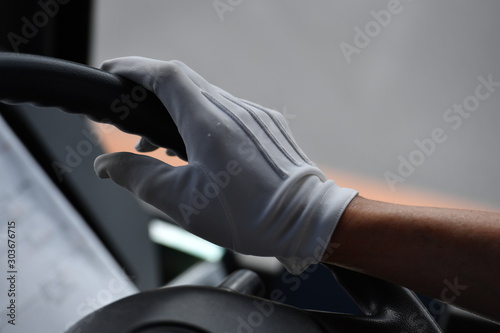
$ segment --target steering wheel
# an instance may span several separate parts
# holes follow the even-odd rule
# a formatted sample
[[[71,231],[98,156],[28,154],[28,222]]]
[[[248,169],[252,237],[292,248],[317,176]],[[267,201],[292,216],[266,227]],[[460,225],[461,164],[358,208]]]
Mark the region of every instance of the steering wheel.
[[[364,312],[363,316],[302,310],[258,297],[248,291],[248,285],[254,284],[251,279],[234,276],[218,287],[180,287],[160,289],[137,294],[111,304],[84,318],[70,330],[76,332],[132,332],[215,332],[234,331],[241,325],[248,325],[244,329],[253,332],[274,332],[278,331],[295,332],[441,332],[439,327],[415,295],[409,290],[375,278],[337,267],[329,266],[338,280]],[[177,128],[168,112],[154,94],[124,78],[81,64],[40,56],[10,53],[0,53],[0,101],[11,104],[27,103],[45,107],[56,107],[66,112],[83,114],[96,121],[111,123],[123,131],[143,136],[156,145],[171,149],[180,157],[186,159],[186,149]],[[136,98],[129,104],[131,96]],[[255,318],[249,318],[255,313]],[[272,314],[265,316],[272,310]]]
[[[125,78],[87,66],[63,60],[35,55],[0,52],[0,101],[10,104],[26,103],[44,107],[55,107],[69,113],[84,114],[94,121],[113,124],[122,131],[133,134],[141,135],[157,146],[168,148],[181,158],[187,160],[185,145],[174,122],[166,109],[155,94]]]

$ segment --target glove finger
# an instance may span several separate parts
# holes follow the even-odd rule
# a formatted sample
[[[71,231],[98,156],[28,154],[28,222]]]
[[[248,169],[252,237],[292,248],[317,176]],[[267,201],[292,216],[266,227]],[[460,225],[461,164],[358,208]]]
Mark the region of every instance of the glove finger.
[[[151,157],[125,152],[120,152],[101,155],[97,157],[94,163],[94,168],[98,177],[103,179],[109,178],[117,184],[135,194],[137,197],[170,215],[177,221],[178,203],[187,195],[191,195],[189,190],[190,180],[194,177],[191,173],[192,168],[188,165],[179,167],[174,167]]]
[[[229,96],[230,98],[237,99],[233,95],[221,88],[210,83],[198,73],[182,62],[177,60],[170,61],[180,67],[193,82],[203,90],[215,97],[220,94],[223,96]],[[226,106],[227,107],[231,108],[230,103],[229,105],[227,99],[218,99],[218,102]]]
[[[157,85],[158,77],[158,72],[160,69],[163,61],[141,57],[132,56],[128,57],[116,58],[104,61],[101,65],[101,69],[127,78],[143,86],[150,91],[155,91],[155,86]]]
[[[204,78],[199,74],[183,62],[176,60],[172,60],[171,62],[178,66],[197,86],[204,90],[208,92],[214,93],[215,92],[214,88],[221,89],[216,87],[210,83]]]
[[[97,157],[94,163],[96,174],[101,178],[109,178],[119,185],[134,193],[137,197],[164,212],[183,228],[199,236],[222,246],[231,247],[231,229],[219,221],[224,221],[225,214],[218,196],[221,189],[214,180],[207,179],[203,171],[195,166],[189,165],[174,167],[148,156],[121,152],[101,155]],[[207,191],[207,184],[211,187]],[[215,189],[216,192],[208,192]]]
[[[135,146],[136,151],[145,153],[154,151],[159,148],[159,147],[150,142],[149,140],[143,137],[141,137]]]
[[[138,141],[135,146],[136,151],[143,153],[147,153],[152,152],[158,149],[159,147],[150,142],[147,138],[141,137]],[[166,148],[165,152],[167,156],[174,157],[178,157],[176,153],[172,150]],[[182,157],[179,157],[180,158],[182,159]]]
[[[185,141],[189,139],[193,132],[193,126],[205,123],[195,118],[206,117],[207,112],[214,109],[211,104],[207,102],[200,89],[176,63],[139,57],[126,57],[109,60],[102,64],[102,69],[127,78],[137,83],[142,85],[147,89],[153,91],[161,100],[171,115]]]
[[[166,152],[167,156],[169,156],[174,157],[178,155],[173,151],[169,149],[167,149]]]

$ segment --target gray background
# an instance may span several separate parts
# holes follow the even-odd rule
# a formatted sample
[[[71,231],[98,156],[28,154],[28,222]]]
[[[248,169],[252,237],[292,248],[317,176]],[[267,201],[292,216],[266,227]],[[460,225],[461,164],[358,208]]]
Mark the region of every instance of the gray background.
[[[498,148],[500,117],[500,88],[454,131],[443,119],[443,113],[455,103],[462,103],[465,97],[473,94],[480,75],[486,78],[491,73],[494,81],[500,82],[500,1],[448,1],[401,0],[401,13],[392,16],[390,22],[348,64],[339,45],[344,42],[354,45],[355,27],[363,29],[367,23],[374,20],[371,11],[386,10],[390,1],[307,1],[221,0],[233,9],[218,16],[213,1],[119,0],[97,0],[95,4],[94,38],[92,64],[97,66],[105,59],[129,55],[138,55],[167,60],[174,59],[182,60],[213,83],[239,96],[285,113],[295,137],[301,146],[316,163],[379,180],[382,186],[388,187],[384,177],[386,171],[397,172],[399,154],[406,157],[417,148],[414,141],[429,138],[433,129],[442,128],[448,137],[404,183],[396,185],[396,191],[415,187],[484,204],[498,209],[500,205],[500,152]]]

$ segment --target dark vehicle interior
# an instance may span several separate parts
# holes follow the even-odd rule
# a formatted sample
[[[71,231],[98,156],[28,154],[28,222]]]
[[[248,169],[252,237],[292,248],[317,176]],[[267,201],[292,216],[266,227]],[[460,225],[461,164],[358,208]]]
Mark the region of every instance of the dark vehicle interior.
[[[151,142],[173,150],[180,156],[186,155],[184,145],[172,120],[157,98],[151,94],[124,121],[109,106],[123,94],[131,94],[135,85],[124,79],[88,66],[93,18],[93,1],[19,0],[1,2],[0,7],[0,128],[0,166],[1,178],[0,204],[8,214],[1,218],[16,221],[19,259],[17,272],[19,295],[16,299],[16,325],[8,324],[9,309],[1,309],[0,332],[7,332],[265,332],[499,332],[499,326],[482,318],[384,281],[338,267],[322,265],[313,266],[297,277],[274,265],[254,265],[251,257],[244,261],[235,254],[184,233],[163,215],[113,184],[96,178],[93,167],[94,158],[106,151],[100,145],[99,136],[88,120],[113,124],[125,132],[147,137]],[[143,120],[144,109],[156,121]],[[19,183],[8,179],[27,176]],[[8,293],[2,289],[1,300]],[[170,134],[155,137],[162,131]],[[16,198],[6,197],[15,192]]]

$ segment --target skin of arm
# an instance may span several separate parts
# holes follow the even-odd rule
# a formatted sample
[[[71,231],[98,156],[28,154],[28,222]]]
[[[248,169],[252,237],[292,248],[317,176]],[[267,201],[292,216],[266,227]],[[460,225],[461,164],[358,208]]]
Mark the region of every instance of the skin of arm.
[[[323,262],[336,265],[377,277],[408,288],[428,296],[459,307],[500,323],[500,213],[453,209],[407,206],[376,201],[357,196],[346,209],[330,241],[330,245],[322,259]]]

